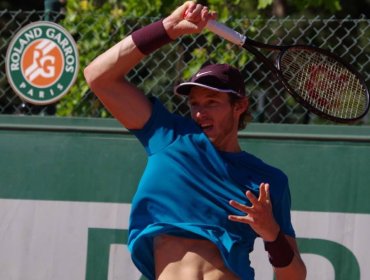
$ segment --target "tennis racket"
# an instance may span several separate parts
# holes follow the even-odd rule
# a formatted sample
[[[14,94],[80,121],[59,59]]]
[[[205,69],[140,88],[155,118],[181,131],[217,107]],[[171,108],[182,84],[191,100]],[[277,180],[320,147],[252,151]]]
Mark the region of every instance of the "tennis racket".
[[[324,118],[337,122],[351,122],[361,118],[369,111],[369,93],[364,80],[356,70],[342,59],[327,50],[311,46],[303,45],[294,45],[288,46],[270,45],[255,41],[224,25],[214,20],[209,20],[207,26],[208,29],[219,36],[233,43],[242,47],[251,53],[268,68],[285,89],[295,98],[295,100],[312,112]],[[255,48],[279,51],[274,63]]]

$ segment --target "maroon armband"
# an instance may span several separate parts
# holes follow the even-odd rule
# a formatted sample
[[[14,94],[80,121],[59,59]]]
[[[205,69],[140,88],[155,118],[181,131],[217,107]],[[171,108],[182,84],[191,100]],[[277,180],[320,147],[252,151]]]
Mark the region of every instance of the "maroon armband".
[[[280,230],[280,231],[275,241],[269,242],[264,241],[265,249],[269,255],[269,260],[271,264],[275,267],[279,268],[288,266],[292,261],[294,256],[294,252],[285,236],[284,237],[284,233]]]
[[[151,53],[164,45],[173,41],[168,35],[163,25],[163,20],[160,20],[153,23],[143,27],[135,31],[131,35],[133,40],[138,49],[144,54],[147,55]]]

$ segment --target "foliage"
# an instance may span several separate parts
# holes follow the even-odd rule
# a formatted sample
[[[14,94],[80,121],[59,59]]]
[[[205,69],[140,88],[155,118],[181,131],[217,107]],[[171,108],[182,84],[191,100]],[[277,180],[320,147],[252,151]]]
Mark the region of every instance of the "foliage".
[[[340,0],[288,0],[287,3],[288,6],[295,7],[297,11],[301,12],[307,9],[312,8],[319,8],[332,12],[336,12],[340,10],[341,9]],[[272,5],[273,4],[273,0],[259,0],[258,3],[258,9],[264,9]]]
[[[179,0],[175,1],[163,0],[110,0],[106,1],[98,0],[67,0],[66,15],[62,23],[71,33],[78,43],[80,59],[80,71],[76,83],[72,88],[69,94],[60,101],[57,106],[57,114],[63,116],[86,116],[105,117],[109,115],[94,96],[89,93],[88,87],[83,77],[83,68],[95,57],[115,43],[119,41],[132,30],[127,30],[127,26],[134,28],[148,23],[154,19],[168,14],[183,2]],[[177,64],[171,66],[171,73],[183,72],[183,79],[187,79],[204,63],[208,60],[212,60],[222,63],[229,63],[242,67],[249,58],[247,52],[224,52],[225,49],[236,48],[223,40],[217,38],[208,32],[198,36],[193,38],[192,46],[187,51],[192,56],[191,60],[185,58],[186,54],[182,53],[184,62],[186,60],[187,70]],[[249,1],[233,0],[208,0],[206,4],[213,10],[217,11],[220,20],[244,33],[247,31],[252,34],[258,27],[258,22],[253,25],[254,29],[248,29],[251,25],[248,18],[266,17],[271,15],[270,8],[274,0],[253,0]],[[332,12],[340,9],[339,0],[288,0],[288,5],[293,6],[295,11],[307,11],[307,7],[320,8]],[[131,79],[139,79],[143,84],[144,88],[152,89],[157,84],[167,84],[169,79],[177,79],[169,75],[163,75],[161,79],[154,82],[144,78],[150,74],[144,69],[139,69],[136,76]],[[198,40],[206,40],[210,46],[216,46],[216,50],[208,50],[197,44]],[[155,68],[158,64],[155,57],[149,64]],[[241,24],[235,25],[233,19],[244,19]],[[175,62],[176,54],[172,54]]]

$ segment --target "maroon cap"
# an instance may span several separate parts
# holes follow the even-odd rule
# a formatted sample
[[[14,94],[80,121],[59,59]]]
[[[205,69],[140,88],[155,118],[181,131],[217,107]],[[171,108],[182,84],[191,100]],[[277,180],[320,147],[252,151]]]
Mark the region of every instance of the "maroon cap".
[[[235,94],[241,97],[245,96],[245,87],[243,78],[240,72],[235,68],[227,64],[211,64],[202,68],[192,77],[190,81],[182,83],[175,87],[175,93],[182,95],[188,95],[190,91],[193,86],[197,86],[217,91],[231,93]]]

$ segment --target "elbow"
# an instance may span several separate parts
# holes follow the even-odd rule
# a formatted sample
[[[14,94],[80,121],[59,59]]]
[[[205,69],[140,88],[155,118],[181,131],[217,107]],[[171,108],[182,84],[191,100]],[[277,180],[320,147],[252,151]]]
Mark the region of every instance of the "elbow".
[[[100,74],[99,69],[98,69],[93,65],[89,64],[83,71],[84,77],[86,82],[91,90],[93,92],[97,95],[99,95],[99,93],[104,86],[105,83],[103,75]]]
[[[94,85],[97,79],[96,78],[94,74],[94,70],[92,66],[90,65],[89,65],[85,68],[84,69],[83,73],[86,81],[90,88]]]

